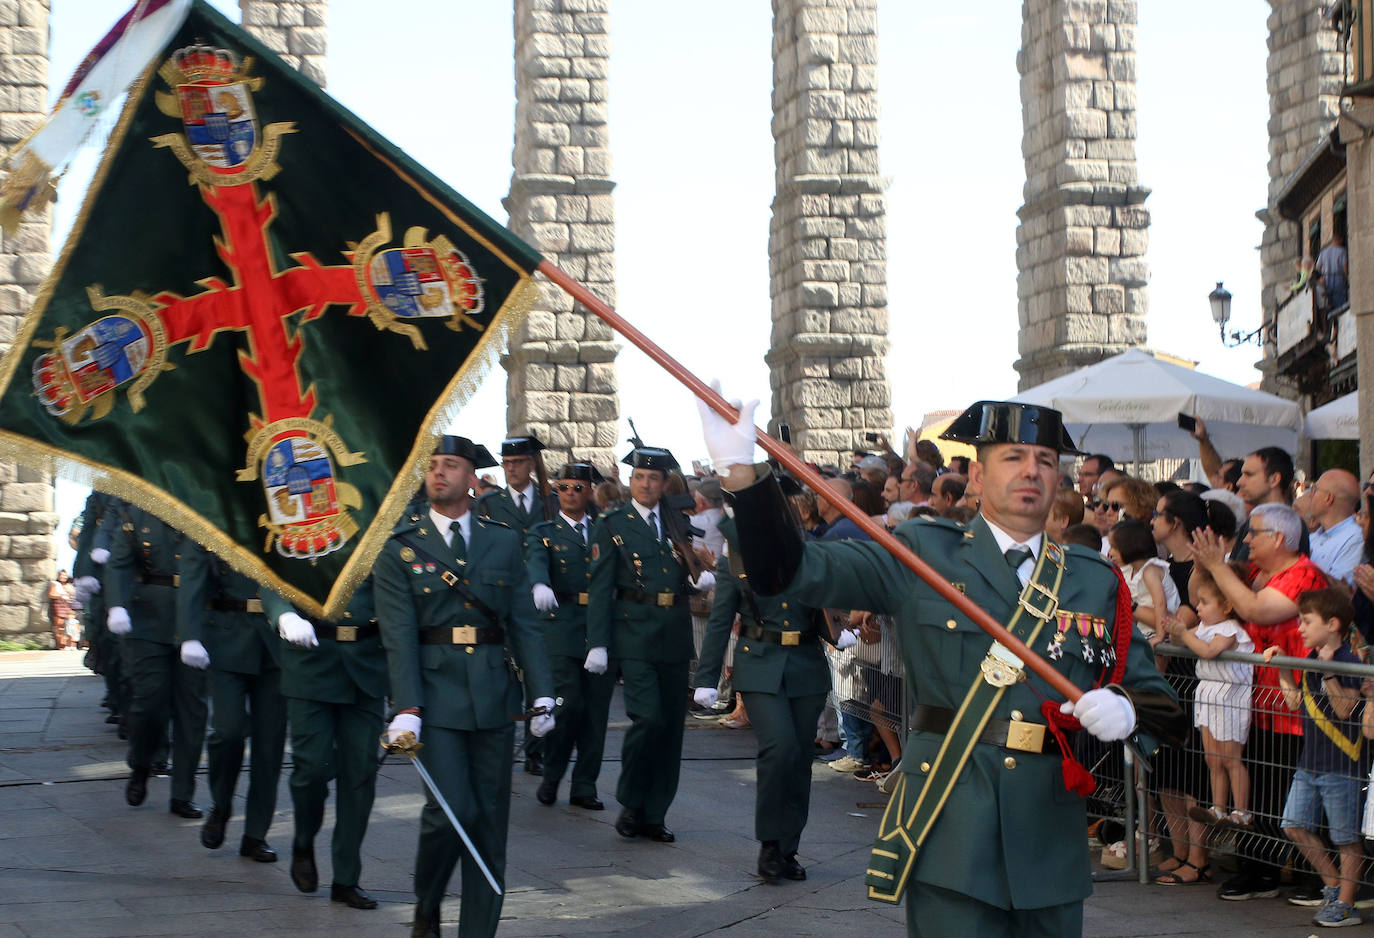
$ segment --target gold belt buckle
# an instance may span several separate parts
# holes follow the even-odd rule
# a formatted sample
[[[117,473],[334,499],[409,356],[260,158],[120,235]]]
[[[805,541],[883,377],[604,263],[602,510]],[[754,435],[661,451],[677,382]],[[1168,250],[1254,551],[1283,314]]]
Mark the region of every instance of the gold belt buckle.
[[[577,594],[577,605],[589,605],[589,592],[581,592]]]
[[[1046,726],[1042,724],[1013,720],[1009,723],[1006,748],[1026,752],[1039,753],[1043,751]]]
[[[175,574],[171,576],[172,582],[172,586],[175,588],[179,588],[181,578],[179,574]]]
[[[675,605],[677,594],[673,592],[661,592],[657,594],[657,605],[660,607],[671,607]]]
[[[469,626],[453,627],[452,630],[451,640],[453,644],[472,645],[476,645],[478,640],[477,633],[477,628]]]
[[[249,613],[260,614],[264,611],[261,600],[257,598],[253,598],[245,600],[245,611]]]
[[[801,639],[801,633],[793,631],[785,631],[781,633],[781,640],[780,644],[784,646],[799,646]]]
[[[336,640],[343,642],[357,642],[357,626],[336,626]]]
[[[441,571],[440,578],[445,584],[451,588],[457,584],[459,579],[455,574],[448,570]]]

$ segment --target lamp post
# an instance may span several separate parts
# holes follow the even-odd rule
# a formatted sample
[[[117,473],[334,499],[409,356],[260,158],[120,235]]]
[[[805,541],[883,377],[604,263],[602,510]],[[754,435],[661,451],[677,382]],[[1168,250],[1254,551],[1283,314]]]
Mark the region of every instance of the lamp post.
[[[1208,296],[1212,317],[1219,329],[1220,338],[1226,347],[1235,347],[1251,342],[1262,346],[1268,328],[1265,323],[1253,331],[1243,335],[1237,331],[1232,331],[1228,336],[1226,328],[1229,321],[1231,312],[1232,294],[1224,288],[1222,281],[1218,281],[1215,288]]]

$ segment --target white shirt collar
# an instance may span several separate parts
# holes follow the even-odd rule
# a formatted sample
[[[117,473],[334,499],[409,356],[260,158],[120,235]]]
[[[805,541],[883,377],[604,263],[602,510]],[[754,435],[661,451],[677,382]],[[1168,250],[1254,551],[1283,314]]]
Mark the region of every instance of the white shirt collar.
[[[536,487],[535,480],[532,478],[523,490],[516,490],[512,487],[509,491],[514,500],[520,495],[524,495],[525,499],[525,504],[527,509],[535,503],[535,491]]]
[[[590,520],[585,512],[580,520],[575,520],[569,516],[564,512],[560,510],[559,515],[569,526],[575,530],[577,525],[580,523],[584,525],[588,528],[590,527]]]
[[[471,511],[467,511],[458,518],[452,519],[437,512],[431,507],[429,514],[432,521],[446,544],[452,546],[451,527],[456,524],[462,534],[466,544],[471,544],[471,524],[472,515]]]
[[[1043,538],[1043,533],[1038,533],[1026,541],[1018,541],[1011,535],[994,523],[984,517],[987,524],[997,543],[999,552],[1005,554],[1007,550],[1018,544],[1031,551],[1031,557],[1017,567],[1016,574],[1023,586],[1028,582],[1034,570],[1034,561],[1039,555]]]
[[[647,525],[650,512],[654,512],[656,516],[661,518],[660,508],[661,502],[652,508],[645,507],[640,503],[632,499],[631,504],[635,510],[645,522]]]

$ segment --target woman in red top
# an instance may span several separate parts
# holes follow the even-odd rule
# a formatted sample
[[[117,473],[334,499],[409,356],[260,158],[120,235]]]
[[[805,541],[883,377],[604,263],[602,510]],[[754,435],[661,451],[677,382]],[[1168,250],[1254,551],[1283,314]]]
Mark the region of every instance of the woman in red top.
[[[66,630],[67,623],[72,615],[72,605],[73,589],[70,582],[70,577],[66,569],[58,572],[58,578],[50,584],[49,595],[49,616],[57,650],[64,649],[74,643],[69,640]]]
[[[1302,658],[1308,654],[1299,633],[1297,596],[1304,591],[1328,587],[1327,577],[1298,548],[1303,526],[1297,513],[1287,505],[1267,502],[1252,509],[1245,539],[1250,549],[1251,573],[1247,584],[1226,564],[1220,542],[1210,529],[1194,533],[1195,562],[1209,571],[1244,624],[1257,649],[1280,646],[1283,655]],[[1301,749],[1302,717],[1283,706],[1277,668],[1256,666],[1252,726],[1245,752],[1252,772],[1254,829],[1275,839],[1259,838],[1254,857],[1243,860],[1241,875],[1223,887],[1223,898],[1254,898],[1278,895],[1278,857],[1270,852],[1283,836],[1279,829],[1284,799]]]

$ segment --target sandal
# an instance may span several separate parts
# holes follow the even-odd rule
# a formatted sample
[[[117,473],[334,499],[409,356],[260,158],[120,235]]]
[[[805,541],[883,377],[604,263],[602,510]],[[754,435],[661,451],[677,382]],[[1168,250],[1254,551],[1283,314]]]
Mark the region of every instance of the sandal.
[[[1205,808],[1199,805],[1194,805],[1188,809],[1187,814],[1191,820],[1209,826],[1214,826],[1224,823],[1227,819],[1226,812],[1221,807],[1214,805],[1210,808]]]
[[[1186,858],[1179,858],[1171,855],[1167,857],[1154,869],[1157,874],[1171,873],[1174,872],[1188,862]],[[1173,866],[1165,867],[1166,863],[1173,863]]]
[[[1155,884],[1170,886],[1181,886],[1211,883],[1210,864],[1206,864],[1200,868],[1185,859],[1176,870],[1164,873],[1154,879]],[[1195,870],[1197,874],[1194,879],[1184,879],[1179,874],[1184,867]]]
[[[1249,829],[1253,821],[1253,816],[1251,812],[1234,810],[1220,823],[1227,827],[1237,829]]]

